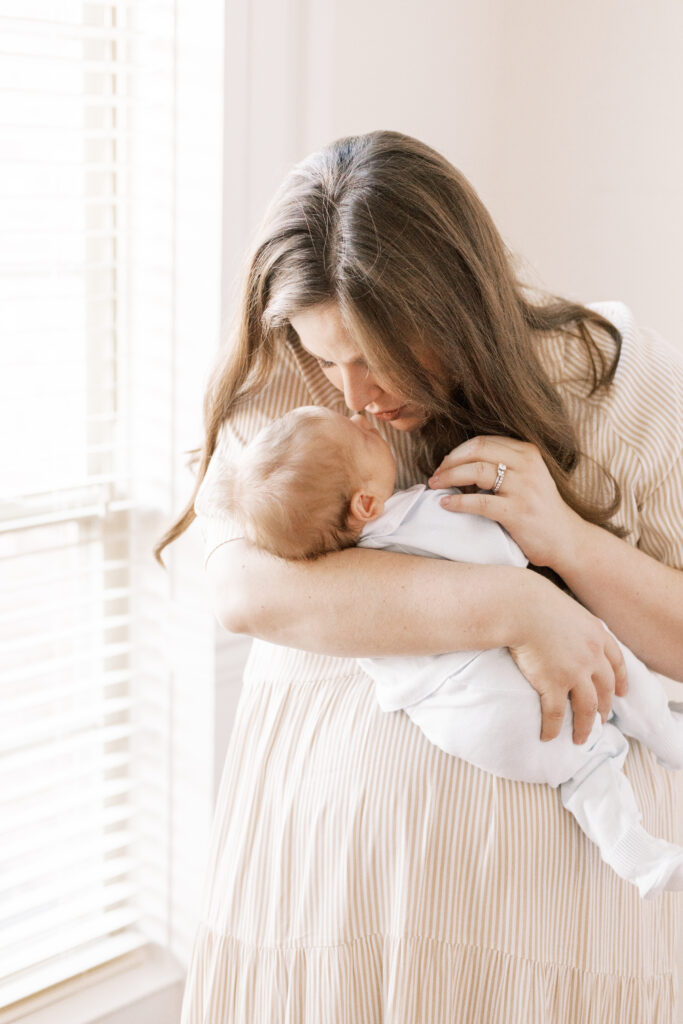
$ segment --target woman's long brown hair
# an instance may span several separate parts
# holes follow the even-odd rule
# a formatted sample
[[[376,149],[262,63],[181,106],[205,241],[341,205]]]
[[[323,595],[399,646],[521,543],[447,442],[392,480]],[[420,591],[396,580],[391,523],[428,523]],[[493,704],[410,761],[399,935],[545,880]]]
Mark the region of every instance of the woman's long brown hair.
[[[296,313],[323,302],[334,301],[373,373],[395,392],[426,409],[429,416],[419,432],[419,467],[428,475],[447,451],[476,434],[501,434],[536,444],[566,502],[585,519],[606,527],[622,500],[616,482],[605,472],[613,487],[608,504],[580,497],[570,479],[580,454],[573,426],[559,396],[544,372],[537,350],[547,332],[565,331],[576,336],[585,347],[590,368],[587,394],[607,386],[614,376],[622,341],[616,327],[585,306],[553,296],[534,302],[514,273],[510,256],[489,214],[468,181],[443,156],[417,140],[395,132],[379,131],[336,141],[296,166],[282,185],[267,214],[247,270],[236,328],[213,372],[204,400],[205,443],[197,452],[199,464],[195,489],[182,513],[158,541],[153,552],[161,565],[161,551],[189,527],[195,517],[193,506],[224,420],[264,386],[278,351],[287,338],[297,341],[289,321]],[[591,336],[590,325],[606,330],[615,343],[608,357]]]

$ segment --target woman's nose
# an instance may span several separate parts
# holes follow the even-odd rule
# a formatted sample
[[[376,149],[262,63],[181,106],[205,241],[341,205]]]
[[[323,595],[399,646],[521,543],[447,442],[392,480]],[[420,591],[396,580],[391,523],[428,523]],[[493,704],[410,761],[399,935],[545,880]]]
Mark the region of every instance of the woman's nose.
[[[343,391],[346,404],[349,409],[359,411],[365,408],[378,394],[381,389],[376,384],[366,368],[353,366],[343,371]]]

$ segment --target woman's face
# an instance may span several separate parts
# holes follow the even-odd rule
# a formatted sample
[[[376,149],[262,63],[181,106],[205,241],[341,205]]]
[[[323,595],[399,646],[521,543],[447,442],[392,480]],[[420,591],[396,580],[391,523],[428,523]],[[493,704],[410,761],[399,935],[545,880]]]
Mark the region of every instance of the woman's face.
[[[378,381],[365,362],[351,336],[344,326],[337,304],[329,302],[311,307],[291,318],[291,323],[299,338],[303,348],[315,357],[331,383],[344,393],[345,402],[349,409],[356,412],[367,411],[377,419],[388,421],[395,430],[412,431],[424,422],[425,410],[411,403],[385,384]]]

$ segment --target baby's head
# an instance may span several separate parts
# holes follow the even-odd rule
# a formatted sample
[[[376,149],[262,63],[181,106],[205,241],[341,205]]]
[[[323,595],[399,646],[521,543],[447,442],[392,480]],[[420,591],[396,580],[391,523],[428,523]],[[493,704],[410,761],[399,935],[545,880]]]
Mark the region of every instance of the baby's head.
[[[243,526],[247,539],[258,547],[284,558],[295,559],[311,558],[355,544],[364,525],[381,514],[395,483],[395,461],[388,444],[363,416],[357,415],[349,419],[325,407],[308,406],[294,410],[265,427],[242,452],[227,483],[226,501],[230,512]]]

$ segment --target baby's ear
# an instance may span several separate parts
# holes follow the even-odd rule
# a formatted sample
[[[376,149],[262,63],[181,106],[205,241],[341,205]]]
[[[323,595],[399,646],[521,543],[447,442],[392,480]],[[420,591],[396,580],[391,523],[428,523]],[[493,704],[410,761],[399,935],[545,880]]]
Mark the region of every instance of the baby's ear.
[[[362,525],[375,519],[384,511],[384,502],[375,495],[361,491],[356,491],[352,496],[350,504],[350,514],[351,518],[357,521]]]

